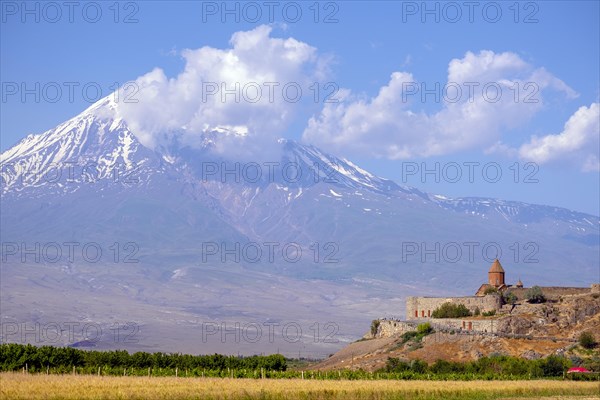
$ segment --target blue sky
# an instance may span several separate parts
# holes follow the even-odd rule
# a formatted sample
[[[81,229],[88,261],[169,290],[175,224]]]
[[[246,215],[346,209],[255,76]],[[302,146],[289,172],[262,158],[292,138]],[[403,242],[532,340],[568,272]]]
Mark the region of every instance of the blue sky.
[[[598,160],[600,150],[598,136],[600,3],[596,1],[496,2],[473,2],[473,10],[464,2],[428,2],[424,11],[422,2],[274,2],[272,19],[264,2],[226,4],[237,12],[226,14],[222,2],[175,1],[109,2],[75,2],[72,11],[62,2],[47,3],[2,1],[1,50],[2,112],[0,126],[1,150],[5,150],[30,133],[41,133],[85,110],[96,97],[95,87],[107,95],[117,86],[161,68],[161,72],[138,81],[157,80],[173,108],[194,109],[189,101],[178,103],[182,90],[192,84],[193,77],[179,75],[187,65],[203,77],[218,77],[223,55],[236,56],[246,77],[269,76],[303,82],[302,102],[277,104],[256,114],[249,105],[202,104],[208,122],[221,123],[229,117],[232,125],[248,125],[251,132],[302,140],[349,159],[376,174],[430,192],[452,196],[485,196],[558,206],[600,215]],[[146,103],[142,97],[143,107],[127,113],[149,138],[148,123],[163,127],[165,122],[150,111],[166,106],[158,100]],[[464,91],[455,103],[444,101],[455,94],[442,89],[467,88],[466,82],[503,88],[501,99],[495,103],[476,90],[472,103]],[[338,103],[326,103],[310,99],[310,82],[335,84]],[[194,125],[175,111],[165,111],[165,119]],[[289,58],[269,54],[290,46],[290,37],[296,40]],[[40,91],[22,97],[22,86],[36,91],[36,82]],[[436,166],[441,174],[421,176],[422,169],[435,170]],[[439,102],[432,93],[422,98],[422,87],[441,95]],[[60,96],[51,90],[57,85],[63,88]],[[74,87],[72,99],[68,94],[68,85]],[[236,43],[231,36],[241,31]],[[297,8],[303,13],[295,22]],[[206,46],[214,52],[196,50]],[[494,179],[498,169],[503,177]],[[258,9],[262,17],[254,18]]]

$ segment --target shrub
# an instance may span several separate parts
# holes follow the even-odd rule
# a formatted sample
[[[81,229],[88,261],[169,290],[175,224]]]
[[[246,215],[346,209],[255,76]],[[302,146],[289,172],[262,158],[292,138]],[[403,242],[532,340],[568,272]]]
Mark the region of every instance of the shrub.
[[[579,337],[579,343],[583,348],[588,349],[592,349],[596,347],[597,346],[597,342],[595,340],[594,336],[589,332],[583,332]]]
[[[422,373],[426,372],[428,368],[428,364],[424,361],[416,359],[417,360],[412,360],[410,363],[410,368],[413,372],[418,373]]]
[[[540,287],[538,286],[534,286],[527,290],[527,291],[525,296],[530,303],[543,303],[547,300],[546,299]]]
[[[496,314],[496,310],[492,310],[482,313],[482,316],[486,317],[490,316],[494,316]]]
[[[401,336],[402,340],[402,344],[407,342],[412,339],[419,335],[418,334],[416,331],[410,331],[403,333]]]
[[[417,333],[421,335],[427,335],[433,332],[433,328],[431,327],[430,323],[422,323],[424,324],[419,324],[417,327]]]
[[[432,316],[434,318],[457,318],[471,316],[471,312],[469,310],[466,306],[462,304],[445,303],[433,311]]]
[[[371,333],[374,337],[377,333],[380,325],[380,321],[378,320],[373,320],[371,324]]]
[[[485,289],[484,294],[485,295],[493,294],[497,294],[498,292],[497,288],[493,287],[489,287]]]
[[[510,304],[512,305],[516,303],[518,299],[516,295],[513,292],[509,291],[503,295],[502,299],[505,304]]]
[[[413,342],[413,347],[411,350],[421,347],[419,345],[422,339],[426,336],[430,334],[434,331],[430,324],[431,323],[424,323],[418,325],[416,331],[410,331],[406,332],[401,335],[401,340],[399,344],[400,346],[412,340]]]
[[[600,356],[596,355],[590,358],[586,358],[583,362],[583,366],[589,370],[595,372],[600,373]]]
[[[446,374],[450,373],[455,372],[456,369],[454,363],[452,363],[448,361],[440,359],[439,359],[434,362],[430,368],[430,372],[437,374]]]
[[[476,316],[479,316],[481,313],[480,309],[478,308],[480,307],[477,307],[474,312],[475,317]]]
[[[400,358],[388,357],[386,364],[385,370],[388,372],[401,372],[406,371],[410,369],[410,365],[406,362],[399,359]]]
[[[569,368],[570,364],[569,360],[563,357],[555,355],[551,355],[546,358],[540,361],[540,366],[543,372],[543,376],[560,376]]]

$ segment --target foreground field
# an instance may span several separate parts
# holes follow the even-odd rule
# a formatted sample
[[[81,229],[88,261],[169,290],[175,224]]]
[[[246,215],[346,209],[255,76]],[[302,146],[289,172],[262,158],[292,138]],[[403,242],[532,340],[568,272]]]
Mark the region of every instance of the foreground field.
[[[105,377],[78,375],[46,375],[11,373],[1,373],[0,378],[0,399],[76,399],[80,400],[95,399],[172,399],[176,400],[201,399],[227,400],[248,399],[338,399],[342,400],[365,399],[505,399],[512,398],[597,399],[600,389],[599,382],[545,381],[473,381],[467,382],[445,381],[364,381],[282,380],[223,379],[219,378],[123,377]]]

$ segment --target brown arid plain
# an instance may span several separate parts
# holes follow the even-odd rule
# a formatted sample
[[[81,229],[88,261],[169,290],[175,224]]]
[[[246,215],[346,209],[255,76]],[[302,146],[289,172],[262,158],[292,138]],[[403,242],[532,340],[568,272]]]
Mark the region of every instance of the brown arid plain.
[[[101,377],[90,375],[54,375],[11,373],[1,373],[0,378],[0,398],[8,400],[18,399],[27,400],[43,399],[80,400],[113,399],[130,400],[153,399],[186,400],[196,399],[221,400],[255,399],[316,400],[334,399],[338,400],[373,399],[383,400],[390,399],[426,400],[451,399],[573,399],[585,400],[598,399],[600,395],[600,382],[579,382],[558,380],[506,381],[402,381],[380,380],[345,381],[282,379],[183,378],[167,377]]]

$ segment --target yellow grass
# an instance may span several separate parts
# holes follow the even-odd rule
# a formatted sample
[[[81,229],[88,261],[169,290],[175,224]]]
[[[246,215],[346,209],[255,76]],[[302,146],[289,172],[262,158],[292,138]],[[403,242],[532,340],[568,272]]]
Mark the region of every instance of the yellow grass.
[[[600,387],[598,382],[545,381],[472,381],[466,382],[450,381],[327,381],[290,379],[286,380],[269,380],[156,377],[104,377],[80,375],[43,375],[12,373],[1,373],[0,378],[0,399],[128,399],[220,399],[236,400],[241,399],[347,399],[490,399],[509,398],[598,399]]]

